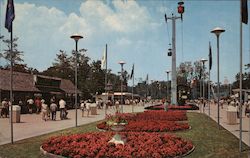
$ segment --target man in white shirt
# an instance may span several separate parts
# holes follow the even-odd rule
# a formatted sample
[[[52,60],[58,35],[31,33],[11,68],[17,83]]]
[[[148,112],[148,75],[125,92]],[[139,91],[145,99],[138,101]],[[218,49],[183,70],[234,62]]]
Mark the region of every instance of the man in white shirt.
[[[62,119],[66,118],[66,112],[65,114],[66,106],[66,102],[62,99],[61,98],[59,102],[60,116],[61,120]]]
[[[27,100],[29,113],[32,114],[32,109],[34,102],[35,101],[31,98],[30,98]]]

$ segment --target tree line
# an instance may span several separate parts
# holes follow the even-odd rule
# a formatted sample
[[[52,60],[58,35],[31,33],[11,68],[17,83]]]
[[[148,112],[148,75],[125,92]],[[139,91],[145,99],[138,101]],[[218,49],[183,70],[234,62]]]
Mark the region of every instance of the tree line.
[[[78,71],[77,75],[78,81],[78,88],[82,93],[83,98],[87,99],[91,97],[96,94],[100,94],[105,92],[105,70],[101,69],[101,60],[92,60],[83,53],[87,50],[83,49],[80,49],[77,54],[73,49],[69,54],[64,50],[60,50],[56,53],[56,57],[52,65],[45,70],[41,72],[34,68],[28,67],[23,58],[25,52],[18,50],[18,37],[13,38],[13,39],[13,51],[12,55],[13,63],[13,70],[20,72],[44,75],[53,77],[57,77],[70,80],[73,83],[75,83],[75,67],[77,62],[77,67]],[[197,61],[192,63],[190,62],[185,62],[181,63],[177,68],[177,84],[192,87],[190,88],[195,89],[196,93],[200,93],[199,85],[203,77],[208,78],[206,67],[203,68],[201,62]],[[171,81],[152,81],[149,84],[148,81],[140,81],[134,88],[134,92],[144,97],[150,96],[153,98],[161,98],[166,97],[167,93],[170,93]],[[108,69],[107,72],[108,84],[110,87],[106,87],[109,91],[118,92],[120,91],[121,84],[121,80],[120,71],[118,74],[112,73],[112,69]],[[0,54],[0,58],[4,58],[7,62],[8,61],[6,65],[0,65],[0,69],[4,69],[6,70],[10,69],[10,47],[11,41],[1,36],[0,38],[6,47]],[[128,86],[128,82],[130,75],[125,69],[123,76],[123,84],[125,91],[131,92],[131,87]],[[243,75],[243,89],[250,89],[250,73],[245,72]],[[235,80],[232,84],[233,89],[239,87],[239,73],[235,75]],[[249,64],[247,64],[245,69],[250,69]],[[167,92],[167,86],[169,90]]]
[[[77,62],[77,74],[78,88],[82,93],[82,97],[85,99],[91,98],[93,95],[98,94],[105,92],[105,70],[101,69],[101,60],[95,60],[91,61],[89,57],[84,54],[85,49],[80,49],[77,54],[73,49],[69,54],[64,50],[60,50],[56,53],[56,57],[52,65],[45,70],[41,72],[34,68],[28,67],[23,58],[25,52],[18,50],[18,39],[16,36],[13,40],[13,51],[12,55],[13,63],[13,71],[35,74],[44,75],[53,77],[57,77],[70,80],[73,83],[75,83],[75,67]],[[10,62],[11,58],[10,53],[10,49],[11,41],[2,37],[0,38],[6,47],[3,51],[4,52],[0,52],[0,58],[4,58],[8,63],[4,65],[0,65],[0,69],[9,70],[10,68]],[[108,82],[112,84],[112,91],[120,91],[121,79],[120,74],[111,73],[113,71],[109,69],[107,72],[108,74]],[[123,83],[126,88],[129,76],[126,70],[123,75],[124,77]]]

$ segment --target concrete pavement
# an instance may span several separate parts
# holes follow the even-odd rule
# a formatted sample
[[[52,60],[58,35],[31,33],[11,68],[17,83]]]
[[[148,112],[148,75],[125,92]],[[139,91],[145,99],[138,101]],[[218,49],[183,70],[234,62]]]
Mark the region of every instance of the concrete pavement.
[[[59,113],[58,111],[57,114],[56,121],[52,121],[50,120],[46,121],[42,120],[42,118],[41,114],[22,114],[21,117],[21,123],[15,123],[13,124],[14,134],[14,141],[20,140],[52,132],[72,127],[75,127],[75,109],[67,111],[69,112],[68,117],[70,119],[64,120],[60,120]],[[9,118],[0,118],[0,145],[10,143],[10,136],[11,138],[10,131],[10,123]],[[78,109],[78,125],[82,125],[94,122],[101,120],[105,118],[105,110],[103,109],[97,109],[97,115],[91,115],[88,117],[86,117],[86,110],[85,113],[85,117],[82,117],[81,112],[82,111]],[[126,112],[132,112],[132,106],[130,105],[124,105],[123,111]],[[134,106],[134,112],[140,112],[144,111],[144,107],[137,105],[139,106]],[[111,108],[107,110],[107,114],[112,114],[116,113],[114,108]]]
[[[222,109],[220,106],[220,125],[222,126],[238,138],[239,138],[240,133],[239,130],[239,119],[237,119],[237,123],[233,125],[229,125],[227,122],[227,105],[224,105]],[[243,111],[242,116],[243,116],[242,123],[242,141],[249,146],[250,146],[250,118],[246,117],[244,113],[245,109],[243,107]],[[218,121],[217,112],[217,104],[212,104],[211,102],[210,106],[210,116],[213,120],[217,122]],[[204,112],[202,107],[200,107],[201,109],[199,112],[207,114],[205,115],[208,115],[209,114],[209,110],[208,105],[207,105],[204,110]]]

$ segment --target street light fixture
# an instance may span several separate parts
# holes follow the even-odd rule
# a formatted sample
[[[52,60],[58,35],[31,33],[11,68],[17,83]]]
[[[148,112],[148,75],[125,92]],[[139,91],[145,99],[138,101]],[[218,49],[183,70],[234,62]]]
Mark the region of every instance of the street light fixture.
[[[217,87],[217,115],[218,115],[217,117],[218,127],[220,130],[220,111],[219,107],[220,95],[220,85],[219,70],[219,37],[221,33],[225,32],[225,30],[219,27],[214,28],[211,32],[212,33],[214,33],[216,35],[217,39],[217,84],[218,82]]]
[[[76,122],[75,126],[77,127],[77,65],[78,51],[78,40],[82,38],[83,38],[83,36],[76,34],[73,35],[69,37],[73,39],[74,39],[76,44],[76,48],[74,49],[76,49],[75,60],[75,124]]]
[[[170,100],[169,93],[169,85],[168,87],[169,79],[169,73],[172,71],[168,70],[164,72],[168,73],[167,74],[167,100]]]
[[[203,92],[202,96],[203,100],[203,114],[204,112],[204,105],[205,91],[205,80],[204,82],[205,78],[205,62],[209,60],[203,58],[201,59],[202,65],[202,76],[203,88]]]
[[[121,66],[121,98],[120,102],[121,106],[121,111],[123,114],[123,65],[126,64],[124,61],[120,61],[118,62]]]

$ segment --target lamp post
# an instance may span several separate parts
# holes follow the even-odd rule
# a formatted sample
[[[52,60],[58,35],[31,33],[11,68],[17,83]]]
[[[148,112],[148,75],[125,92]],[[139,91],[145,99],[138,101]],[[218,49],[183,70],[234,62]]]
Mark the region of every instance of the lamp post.
[[[203,99],[203,114],[204,112],[204,105],[205,91],[205,62],[209,60],[203,58],[201,59],[202,65],[202,71],[203,69],[202,74],[203,89],[202,97]]]
[[[219,108],[220,94],[220,85],[219,70],[219,37],[221,33],[225,32],[225,30],[221,28],[217,27],[215,28],[210,32],[213,33],[216,35],[217,39],[217,117],[218,127],[220,130],[220,112]]]
[[[75,61],[75,125],[77,128],[77,68],[78,52],[78,40],[82,38],[83,38],[83,36],[76,34],[73,35],[69,37],[73,39],[74,39],[76,44],[76,48]]]
[[[170,99],[169,94],[169,85],[168,87],[169,81],[169,73],[172,71],[168,70],[166,71],[167,75],[167,100]]]
[[[121,107],[121,111],[123,114],[123,65],[126,63],[123,61],[119,61],[119,63],[121,66],[121,102],[120,100]]]

